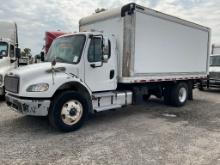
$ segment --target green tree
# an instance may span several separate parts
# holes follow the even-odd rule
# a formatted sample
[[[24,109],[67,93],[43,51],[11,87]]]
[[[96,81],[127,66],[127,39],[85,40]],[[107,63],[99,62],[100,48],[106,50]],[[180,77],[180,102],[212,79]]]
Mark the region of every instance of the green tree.
[[[30,57],[31,55],[31,49],[29,48],[23,48],[25,49],[21,52],[21,56],[24,57]]]

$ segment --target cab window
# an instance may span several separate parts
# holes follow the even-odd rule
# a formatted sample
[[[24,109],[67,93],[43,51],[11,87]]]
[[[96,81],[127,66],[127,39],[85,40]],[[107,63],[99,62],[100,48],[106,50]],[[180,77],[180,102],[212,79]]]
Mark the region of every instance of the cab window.
[[[0,58],[7,56],[8,52],[8,44],[4,42],[0,42]]]
[[[90,42],[90,44],[88,52],[88,61],[91,62],[98,62],[102,61],[102,53],[103,55],[102,48],[102,39],[97,37],[93,37]]]

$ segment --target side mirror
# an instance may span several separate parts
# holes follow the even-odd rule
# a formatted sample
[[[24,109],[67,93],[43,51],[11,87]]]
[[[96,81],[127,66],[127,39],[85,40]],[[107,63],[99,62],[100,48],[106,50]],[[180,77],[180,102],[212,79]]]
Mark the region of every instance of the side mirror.
[[[105,54],[109,54],[109,43],[108,39],[104,38],[103,41],[103,52],[104,56]]]
[[[43,52],[40,53],[40,58],[43,63],[45,59],[45,53]]]
[[[104,38],[103,43],[103,62],[106,63],[108,62],[111,52],[110,49],[111,49],[110,42],[107,38]]]
[[[16,58],[19,59],[21,55],[20,51],[21,53],[20,48],[16,48],[15,52],[16,50]]]
[[[103,60],[101,60],[105,63],[107,63],[109,59],[109,56],[105,54],[103,56]]]

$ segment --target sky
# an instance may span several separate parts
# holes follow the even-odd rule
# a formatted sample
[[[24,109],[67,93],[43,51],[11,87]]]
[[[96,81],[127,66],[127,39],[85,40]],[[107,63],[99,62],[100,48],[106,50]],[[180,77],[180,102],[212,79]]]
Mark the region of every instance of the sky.
[[[164,13],[176,16],[211,28],[212,30],[212,43],[220,44],[220,0],[105,0],[36,0],[32,1],[30,0],[0,0],[0,21],[12,21],[17,23],[18,27],[19,45],[22,49],[25,48],[30,48],[32,51],[32,55],[38,54],[41,50],[44,44],[44,39],[45,31],[54,31],[59,30],[69,32],[78,32],[78,23],[80,18],[90,15],[94,13],[95,9],[100,8],[105,8],[109,10],[112,8],[119,7],[130,2],[134,2],[141,5],[160,11]]]

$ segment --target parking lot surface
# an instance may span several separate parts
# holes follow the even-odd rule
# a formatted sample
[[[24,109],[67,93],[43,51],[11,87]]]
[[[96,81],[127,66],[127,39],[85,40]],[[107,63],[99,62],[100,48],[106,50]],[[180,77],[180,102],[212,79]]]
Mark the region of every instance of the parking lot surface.
[[[51,127],[48,122],[47,118],[23,116],[8,109],[3,101],[0,101],[0,164],[122,164],[126,165],[133,164],[149,164],[153,165],[172,164],[207,164],[214,165],[220,164],[220,91],[216,90],[206,91],[202,92],[195,90],[194,100],[187,103],[186,106],[179,108],[165,106],[162,101],[152,97],[147,105],[135,106],[131,106],[117,110],[99,113],[90,118],[81,129],[75,132],[67,133],[61,133]]]

